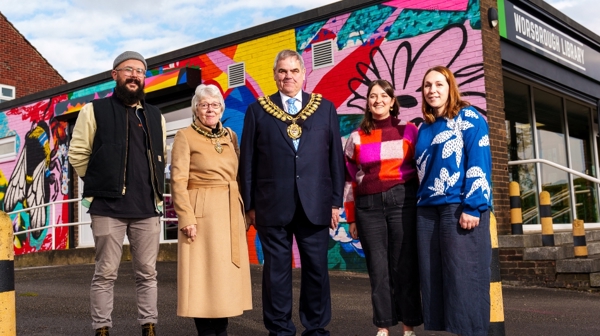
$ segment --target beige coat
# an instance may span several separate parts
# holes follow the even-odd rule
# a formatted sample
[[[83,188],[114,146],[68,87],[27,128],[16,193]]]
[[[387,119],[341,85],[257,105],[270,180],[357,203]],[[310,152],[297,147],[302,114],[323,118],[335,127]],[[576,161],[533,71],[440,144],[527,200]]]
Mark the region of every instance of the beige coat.
[[[215,139],[210,139],[198,133],[191,126],[178,132],[175,137],[172,152],[171,178],[173,202],[178,218],[179,229],[196,223],[197,233],[196,241],[190,242],[180,230],[178,237],[178,299],[177,312],[178,316],[209,318],[229,317],[240,315],[246,310],[252,309],[251,287],[248,252],[243,207],[236,180],[238,167],[238,160],[231,138],[227,135],[218,139],[224,149],[220,155],[215,149]]]

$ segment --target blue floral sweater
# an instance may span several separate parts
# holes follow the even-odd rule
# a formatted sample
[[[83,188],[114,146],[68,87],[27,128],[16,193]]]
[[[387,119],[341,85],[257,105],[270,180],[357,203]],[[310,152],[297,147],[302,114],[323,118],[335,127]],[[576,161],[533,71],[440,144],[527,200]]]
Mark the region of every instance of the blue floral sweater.
[[[487,123],[481,114],[470,106],[461,109],[454,119],[437,118],[433,124],[423,123],[419,129],[415,152],[415,156],[420,184],[418,191],[418,206],[434,206],[448,204],[463,204],[463,212],[478,217],[491,206],[491,156]]]

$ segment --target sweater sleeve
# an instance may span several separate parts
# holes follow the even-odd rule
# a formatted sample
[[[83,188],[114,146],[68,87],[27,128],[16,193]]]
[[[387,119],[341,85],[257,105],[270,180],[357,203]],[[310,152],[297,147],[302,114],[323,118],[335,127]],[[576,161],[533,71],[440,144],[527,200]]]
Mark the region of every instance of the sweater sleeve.
[[[344,201],[344,207],[346,214],[346,221],[349,223],[355,222],[355,205],[354,201],[355,197],[355,191],[357,184],[356,179],[356,175],[359,170],[358,164],[357,164],[355,136],[358,136],[357,132],[353,132],[347,140],[345,146],[344,151],[346,170],[346,180],[344,188],[344,193],[343,197]]]
[[[486,211],[491,203],[491,155],[489,141],[488,125],[483,116],[470,107],[464,110],[464,119],[474,125],[463,132],[464,144],[464,153],[465,157],[464,164],[465,183],[464,187],[463,212],[479,218],[481,212]]]

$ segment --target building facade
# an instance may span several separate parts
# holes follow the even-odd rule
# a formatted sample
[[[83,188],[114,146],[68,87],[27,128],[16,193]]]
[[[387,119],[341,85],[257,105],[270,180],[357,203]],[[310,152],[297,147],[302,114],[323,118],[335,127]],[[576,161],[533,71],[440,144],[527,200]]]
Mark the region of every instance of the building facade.
[[[493,160],[493,202],[500,234],[510,234],[508,182],[517,181],[522,185],[526,232],[539,229],[537,202],[530,196],[542,190],[551,192],[556,223],[568,223],[575,218],[583,218],[592,226],[598,222],[598,187],[542,163],[519,163],[523,159],[542,158],[597,177],[597,112],[600,78],[590,70],[600,47],[600,38],[541,1],[493,0],[410,0],[368,1],[346,0],[148,59],[146,86],[149,101],[159,106],[166,119],[170,146],[177,130],[188,126],[192,116],[190,100],[197,83],[214,84],[222,90],[226,106],[222,121],[243,137],[242,124],[247,106],[259,97],[276,92],[272,69],[275,56],[281,49],[294,49],[302,55],[307,70],[304,90],[320,93],[336,105],[343,138],[356,128],[365,107],[367,86],[373,79],[386,79],[394,85],[401,107],[400,118],[421,123],[421,82],[425,71],[435,65],[445,65],[455,73],[464,97],[488,119]],[[20,143],[18,158],[0,164],[4,179],[4,206],[23,203],[24,198],[11,199],[16,185],[24,185],[24,193],[43,189],[45,202],[78,198],[81,187],[68,164],[67,152],[69,135],[80,107],[92,99],[112,94],[113,82],[108,71],[85,79],[0,105],[3,132],[23,129],[24,115],[44,115],[47,128],[16,132]],[[86,219],[76,206],[64,204],[35,216],[25,213],[14,216],[17,254],[48,249],[52,240],[60,247],[91,245],[89,229],[82,226],[75,242],[69,242],[68,228],[52,238],[49,230],[20,234],[24,229],[46,226],[52,220],[66,222]],[[331,234],[329,260],[331,269],[365,270],[364,257],[360,243],[349,236],[345,224]],[[540,28],[532,28],[533,17],[556,31],[555,35],[569,37],[567,64],[538,51],[529,43],[522,42],[522,35],[540,34]],[[247,235],[252,263],[262,263],[261,245],[252,227]],[[40,146],[32,141],[42,134],[48,137],[46,158],[30,162],[29,152]],[[175,241],[176,228],[166,221],[162,241]],[[41,165],[46,173],[37,180],[28,173]],[[499,23],[496,27],[489,23],[496,13]],[[167,209],[167,217],[175,217],[172,209]],[[301,266],[297,252],[294,266]],[[23,175],[26,183],[16,183]],[[586,65],[578,64],[585,58]]]

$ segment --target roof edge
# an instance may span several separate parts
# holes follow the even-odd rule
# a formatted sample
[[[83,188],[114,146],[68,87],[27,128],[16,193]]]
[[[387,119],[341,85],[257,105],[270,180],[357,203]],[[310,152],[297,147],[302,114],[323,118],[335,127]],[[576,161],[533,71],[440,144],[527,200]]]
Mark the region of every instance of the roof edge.
[[[344,0],[323,6],[248,28],[222,36],[217,37],[192,45],[146,59],[149,68],[173,62],[178,60],[213,51],[228,46],[241,43],[271,34],[277,31],[288,29],[320,20],[327,17],[370,5],[384,2],[384,0]],[[16,99],[0,103],[0,112],[28,103],[50,98],[54,96],[71,92],[77,89],[91,86],[111,79],[111,69],[107,71],[71,82],[66,84],[42,91]]]

